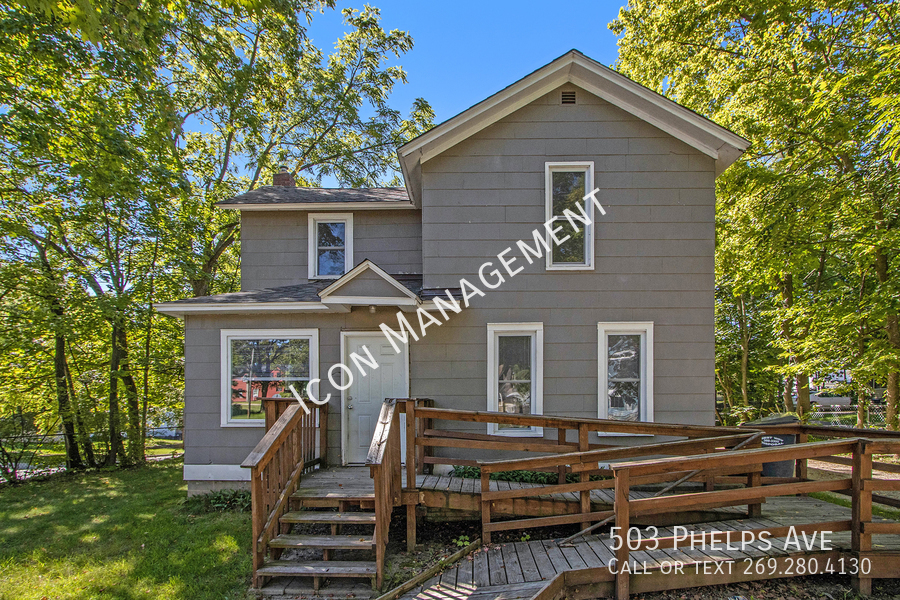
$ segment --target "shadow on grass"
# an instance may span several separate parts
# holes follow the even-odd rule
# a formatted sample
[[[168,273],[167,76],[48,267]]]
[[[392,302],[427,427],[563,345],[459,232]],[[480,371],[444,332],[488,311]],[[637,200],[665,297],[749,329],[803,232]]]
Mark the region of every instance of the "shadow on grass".
[[[34,597],[85,599],[103,598],[130,599],[245,599],[250,575],[250,525],[248,513],[215,513],[193,514],[181,503],[187,493],[182,478],[182,461],[165,461],[137,469],[77,474],[0,490],[0,580],[5,581],[0,591],[0,600]]]

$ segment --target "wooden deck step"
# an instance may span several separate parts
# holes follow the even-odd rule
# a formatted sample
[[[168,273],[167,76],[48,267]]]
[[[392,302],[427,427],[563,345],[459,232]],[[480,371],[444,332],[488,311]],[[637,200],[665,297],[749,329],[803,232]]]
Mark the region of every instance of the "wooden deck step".
[[[365,489],[349,490],[330,490],[311,488],[300,488],[291,497],[303,500],[316,500],[314,499],[337,501],[351,501],[374,500],[375,496],[374,491],[369,491]]]
[[[355,561],[314,561],[300,562],[279,560],[266,562],[257,572],[261,576],[299,576],[322,577],[365,578],[375,577],[377,570],[376,562]]]
[[[302,535],[284,534],[278,536],[269,542],[269,547],[280,548],[302,548],[339,549],[372,549],[374,545],[374,537],[343,535]]]
[[[373,525],[377,522],[375,513],[353,512],[307,511],[286,512],[279,520],[283,523],[309,523],[322,524]]]

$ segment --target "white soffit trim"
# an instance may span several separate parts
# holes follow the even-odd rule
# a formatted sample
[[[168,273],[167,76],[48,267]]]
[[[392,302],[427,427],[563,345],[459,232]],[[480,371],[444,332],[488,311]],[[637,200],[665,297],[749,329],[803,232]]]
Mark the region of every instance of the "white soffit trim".
[[[153,309],[160,313],[180,317],[190,313],[200,314],[271,313],[305,312],[310,311],[330,311],[329,307],[321,303],[315,302],[273,302],[269,303],[261,302],[229,303],[184,303],[172,302],[172,303],[153,304]]]
[[[474,106],[400,147],[398,153],[405,172],[412,170],[411,162],[418,160],[423,163],[484,128],[565,83],[573,83],[665,131],[718,161],[732,162],[750,145],[747,140],[706,118],[689,110],[578,52],[573,50]],[[735,151],[720,152],[724,146],[731,146]]]
[[[336,291],[363,273],[370,270],[401,292],[405,297],[418,303],[419,299],[413,292],[404,286],[393,277],[370,260],[366,259],[349,271],[339,279],[318,293],[323,303],[345,303],[352,298],[348,297],[341,297],[333,296]],[[365,297],[353,297],[352,301],[359,304],[376,304],[373,302],[365,302]],[[398,304],[402,299],[392,299],[394,305]]]
[[[247,211],[318,211],[379,210],[408,210],[418,208],[411,202],[330,202],[326,203],[273,203],[259,204],[255,203],[216,205],[220,208]]]
[[[207,464],[203,465],[193,464],[185,464],[183,471],[183,479],[186,481],[250,481],[251,470],[243,468],[239,465],[221,464]]]

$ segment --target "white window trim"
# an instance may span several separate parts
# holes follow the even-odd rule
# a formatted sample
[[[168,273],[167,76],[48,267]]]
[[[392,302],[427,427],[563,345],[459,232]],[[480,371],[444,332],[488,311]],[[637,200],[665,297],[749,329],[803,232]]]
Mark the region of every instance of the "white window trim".
[[[221,407],[221,427],[225,428],[238,427],[265,427],[265,419],[251,420],[230,420],[231,366],[231,339],[258,339],[273,338],[310,339],[310,378],[318,378],[318,358],[319,352],[318,329],[220,329],[221,385],[220,403]]]
[[[556,246],[548,231],[546,238],[551,249],[546,256],[546,271],[575,271],[594,270],[594,203],[588,198],[584,207],[591,224],[587,226],[585,234],[585,251],[587,258],[587,263],[569,264],[564,263],[556,264],[552,262],[553,254],[552,249]],[[585,195],[594,189],[594,161],[579,161],[575,162],[545,162],[545,223],[552,219],[552,179],[551,174],[555,171],[569,171],[584,170],[586,174],[585,189]],[[566,236],[572,229],[567,219],[563,219],[564,228],[561,234]]]
[[[308,218],[308,280],[338,279],[350,271],[353,267],[353,213],[309,213]],[[345,222],[345,264],[343,273],[336,275],[317,275],[318,258],[317,235],[317,226],[318,222]]]
[[[654,369],[654,337],[653,332],[654,324],[651,320],[646,322],[598,322],[598,419],[608,419],[608,333],[641,335],[642,344],[641,369],[641,408],[642,422],[654,422],[654,393],[653,389]],[[600,435],[614,436],[621,435],[637,435],[617,433],[600,432]]]
[[[487,411],[496,412],[496,400],[498,396],[499,376],[497,372],[497,358],[498,338],[505,334],[521,334],[526,333],[532,335],[532,415],[543,415],[543,322],[534,322],[530,323],[487,323],[487,358],[488,370],[487,393]],[[496,423],[487,423],[487,433],[494,435],[502,435],[516,437],[543,437],[543,428],[534,426],[528,429],[499,430]]]

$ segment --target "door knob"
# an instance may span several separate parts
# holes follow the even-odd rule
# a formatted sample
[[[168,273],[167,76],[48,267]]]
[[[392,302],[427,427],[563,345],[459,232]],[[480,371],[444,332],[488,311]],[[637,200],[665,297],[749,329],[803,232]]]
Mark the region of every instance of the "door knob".
[[[349,409],[353,409],[353,405],[351,404],[350,404],[346,407]]]

